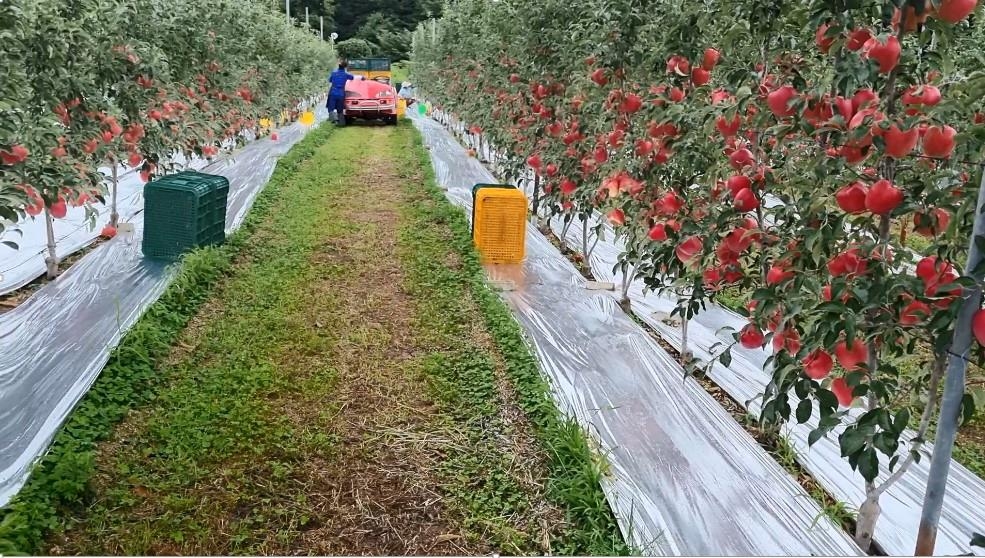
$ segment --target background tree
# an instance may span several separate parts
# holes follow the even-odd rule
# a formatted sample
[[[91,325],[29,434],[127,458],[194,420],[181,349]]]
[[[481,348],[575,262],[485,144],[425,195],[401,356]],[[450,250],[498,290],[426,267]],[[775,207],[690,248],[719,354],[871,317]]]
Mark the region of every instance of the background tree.
[[[342,41],[336,44],[336,50],[340,57],[351,58],[369,57],[373,55],[376,49],[374,45],[363,39],[355,38]]]
[[[325,4],[318,9],[331,14],[331,31],[339,34],[339,42],[345,42],[351,39],[361,39],[370,45],[370,53],[357,56],[386,56],[395,61],[409,59],[411,40],[411,32],[420,22],[432,17],[437,17],[442,13],[443,0],[337,0],[331,1],[325,0]],[[300,13],[302,20],[305,4],[314,13],[313,5],[323,0],[292,0],[292,13]],[[329,22],[326,16],[326,34],[329,34]],[[284,8],[282,1],[278,10],[282,12]],[[363,45],[357,43],[359,52]]]

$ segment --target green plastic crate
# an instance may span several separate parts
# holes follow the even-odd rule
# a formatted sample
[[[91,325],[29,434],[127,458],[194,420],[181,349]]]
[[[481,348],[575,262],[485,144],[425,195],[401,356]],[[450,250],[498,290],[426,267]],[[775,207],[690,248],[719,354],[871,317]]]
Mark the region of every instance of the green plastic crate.
[[[195,248],[223,243],[225,239],[224,233],[229,184],[225,177],[190,171],[186,171],[163,177],[147,184],[144,191],[144,213],[143,254],[149,258],[172,260],[176,259],[186,252]]]

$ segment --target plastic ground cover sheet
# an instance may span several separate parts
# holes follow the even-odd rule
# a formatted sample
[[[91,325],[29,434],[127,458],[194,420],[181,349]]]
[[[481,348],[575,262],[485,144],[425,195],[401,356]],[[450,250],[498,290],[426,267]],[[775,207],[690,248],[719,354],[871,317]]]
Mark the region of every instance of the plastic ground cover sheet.
[[[596,439],[613,472],[602,484],[626,538],[646,555],[860,555],[860,551],[841,529],[830,522],[806,493],[697,383],[683,381],[683,369],[637,324],[621,310],[612,294],[586,289],[587,282],[547,239],[533,227],[527,228],[527,260],[521,265],[486,266],[491,279],[516,284],[502,293],[532,343],[560,408],[570,414]],[[431,154],[438,181],[452,201],[470,213],[472,185],[491,182],[494,178],[433,120],[413,116]]]
[[[935,551],[935,555],[985,555],[985,549],[970,546],[973,533],[985,531],[985,482],[959,463],[952,461],[946,496]],[[889,555],[913,555],[930,462],[931,448],[927,447],[920,462],[913,465],[906,475],[885,492],[880,501],[882,512],[873,539]],[[805,425],[789,425],[784,433],[796,452],[799,462],[817,481],[837,499],[857,508],[865,498],[863,479],[841,456],[836,436],[831,435],[810,447],[807,442],[809,432],[818,425],[817,414]],[[734,399],[745,405],[750,413],[759,414],[760,399],[770,376],[765,362],[769,355],[765,349],[748,350],[737,345],[732,350],[733,360],[728,368],[716,362],[708,376]],[[690,321],[688,328],[688,347],[699,360],[710,361],[714,344],[721,344],[715,351],[733,341],[727,327],[738,331],[748,322],[732,311],[710,304],[707,309]],[[628,291],[632,312],[670,344],[680,351],[682,333],[680,325],[667,321],[676,303],[672,297],[651,292],[645,293],[642,280],[633,280]],[[593,275],[598,281],[615,283],[617,289],[622,285],[623,273],[614,270],[624,246],[615,237],[612,227],[596,213],[587,224],[590,231],[601,224],[603,231],[601,239],[590,232],[588,246],[595,246],[588,261]],[[565,243],[573,250],[582,251],[582,223],[577,218],[565,232],[562,219],[554,218],[550,224],[555,236],[565,235]],[[909,430],[904,439],[911,439],[915,433]],[[880,455],[884,469],[889,459]],[[884,480],[888,475],[885,471],[879,480]],[[532,194],[528,179],[528,196]],[[905,455],[905,445],[900,452]]]
[[[935,555],[985,554],[985,549],[969,545],[974,532],[985,530],[985,482],[959,463],[952,461],[946,498],[940,522]],[[930,462],[931,447],[927,447],[923,457],[896,483],[890,487],[880,500],[882,513],[873,538],[877,544],[889,555],[913,555]],[[784,433],[798,454],[798,460],[809,473],[836,498],[857,508],[865,498],[863,479],[841,456],[836,436],[831,435],[810,447],[807,442],[810,431],[817,426],[817,413],[804,425],[790,424]],[[770,376],[765,362],[769,355],[765,350],[747,350],[738,345],[732,348],[733,359],[728,368],[716,362],[708,376],[734,399],[746,405],[749,412],[759,415],[760,399]],[[737,332],[747,323],[744,318],[729,310],[711,305],[690,322],[688,328],[688,346],[697,358],[707,362],[711,359],[712,345],[722,343],[715,351],[734,341],[726,326]],[[631,285],[629,293],[633,313],[659,333],[661,337],[677,349],[681,348],[681,327],[665,321],[674,306],[674,299],[651,292],[644,294],[642,281],[636,280]],[[613,229],[605,222],[603,237],[596,245],[589,261],[593,276],[600,280],[622,285],[622,272],[612,273],[622,250],[620,243],[614,241]],[[581,222],[569,226],[565,240],[570,247],[580,250],[582,239]],[[557,219],[550,223],[556,234],[561,235],[563,223]],[[884,471],[879,481],[889,476],[884,470],[889,458],[880,455]],[[597,214],[588,228],[600,222]],[[915,434],[909,430],[904,439],[911,439]],[[596,237],[590,233],[590,246]],[[898,452],[905,457],[905,446]]]
[[[33,219],[24,219],[15,226],[21,233],[5,233],[2,239],[17,242],[17,250],[0,243],[0,296],[20,288],[45,273],[45,264],[47,239],[45,221],[41,215]],[[85,209],[70,207],[65,218],[52,220],[57,252],[60,258],[64,258],[91,244],[97,238],[102,226],[109,222],[110,207],[98,204],[93,207],[98,213],[95,227],[91,228],[85,217]],[[122,223],[131,221],[143,211],[143,183],[134,169],[119,166],[117,210]],[[176,165],[185,169],[202,170],[211,164],[199,157],[189,161],[178,153],[171,161]],[[108,168],[100,168],[101,172],[108,177],[112,171]],[[246,134],[247,139],[252,139],[252,134]]]
[[[58,428],[95,380],[123,335],[163,292],[173,276],[174,267],[143,258],[141,247],[143,219],[139,210],[129,219],[135,226],[134,234],[121,234],[87,254],[55,281],[47,284],[16,308],[0,316],[0,505],[5,505],[26,481],[31,465],[45,452]],[[273,172],[277,158],[303,137],[307,129],[298,123],[280,130],[278,142],[263,139],[251,143],[232,155],[205,168],[205,172],[222,175],[230,180],[226,227],[227,233],[239,227],[255,199]],[[322,108],[316,114],[319,122],[328,116]]]
[[[4,235],[4,239],[17,243],[17,250],[0,244],[0,296],[20,288],[46,272],[45,264],[47,239],[43,215],[32,219],[26,219],[15,225],[21,234],[9,233]],[[93,207],[98,213],[95,227],[91,227],[85,216],[84,208],[69,208],[66,218],[53,220],[53,228],[59,257],[63,258],[87,246],[96,239],[102,226],[109,222],[110,207],[98,204]],[[132,221],[143,209],[143,183],[136,172],[121,166],[119,172],[117,210],[123,223]],[[201,170],[207,165],[206,161],[196,160],[188,164],[187,168]],[[109,177],[111,171],[106,168],[99,170]]]

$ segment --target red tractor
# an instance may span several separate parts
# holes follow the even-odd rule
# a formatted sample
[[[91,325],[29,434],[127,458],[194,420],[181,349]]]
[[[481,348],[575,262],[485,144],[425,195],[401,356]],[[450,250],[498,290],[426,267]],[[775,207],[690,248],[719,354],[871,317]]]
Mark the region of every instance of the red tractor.
[[[374,120],[382,120],[391,125],[395,125],[397,121],[397,92],[390,84],[378,81],[365,80],[351,80],[346,83],[344,113],[347,122],[353,119]]]

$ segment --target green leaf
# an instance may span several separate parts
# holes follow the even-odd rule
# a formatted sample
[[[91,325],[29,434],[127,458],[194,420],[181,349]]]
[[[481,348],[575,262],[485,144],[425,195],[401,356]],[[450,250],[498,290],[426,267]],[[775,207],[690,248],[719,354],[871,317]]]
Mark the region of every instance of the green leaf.
[[[961,406],[961,411],[962,417],[961,426],[966,425],[975,417],[976,403],[974,397],[971,393],[965,393],[962,399]]]
[[[806,399],[799,402],[796,412],[796,418],[799,424],[804,424],[810,419],[813,409],[813,405],[811,399]]]
[[[894,418],[892,431],[897,435],[901,435],[909,424],[910,416],[910,411],[906,408],[904,408],[898,412]]]
[[[887,456],[891,456],[895,455],[899,445],[898,439],[895,434],[888,432],[881,432],[873,437],[873,446]]]
[[[719,360],[723,366],[727,367],[731,366],[732,358],[729,348],[720,355]]]
[[[838,408],[838,401],[836,396],[831,391],[823,389],[819,389],[816,393],[817,398],[820,404],[822,417],[828,414],[833,410]]]
[[[809,434],[808,439],[808,445],[813,446],[816,442],[825,437],[827,431],[820,428],[812,430]]]
[[[985,535],[977,532],[974,532],[971,540],[969,544],[973,546],[981,548],[985,548]]]
[[[841,457],[847,457],[855,454],[861,450],[865,445],[866,441],[865,435],[855,428],[851,428],[843,432],[839,439],[841,452]]]
[[[810,394],[811,384],[809,379],[805,381],[799,381],[795,384],[794,389],[796,394],[798,398],[803,399],[808,399]]]
[[[878,475],[879,468],[878,463],[878,458],[876,452],[873,448],[867,448],[862,451],[858,459],[858,470],[866,481],[873,482]]]

